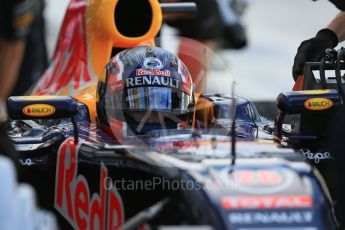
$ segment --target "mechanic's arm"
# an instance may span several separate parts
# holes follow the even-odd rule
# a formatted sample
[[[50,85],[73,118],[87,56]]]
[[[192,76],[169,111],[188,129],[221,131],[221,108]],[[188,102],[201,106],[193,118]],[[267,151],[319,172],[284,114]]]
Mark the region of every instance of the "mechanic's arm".
[[[345,11],[340,13],[331,21],[327,28],[331,30],[337,35],[339,43],[345,40]]]
[[[13,87],[13,86],[16,81],[19,69],[22,61],[23,55],[25,48],[25,40],[13,41],[9,41],[5,39],[0,39],[0,55],[1,59],[0,66],[0,83],[1,81],[0,90],[0,100],[6,100]]]
[[[5,39],[0,39],[0,56],[2,60],[0,62],[0,83],[1,81],[0,90],[0,120],[6,120],[5,103],[16,81],[18,73],[21,63],[24,51],[25,45],[25,41],[20,41],[12,42]]]
[[[31,25],[34,19],[37,5],[36,0],[8,0],[0,2],[0,79],[0,124],[7,118],[5,105],[7,98],[12,90],[13,87],[16,82],[25,49],[26,38],[30,31]]]
[[[35,16],[36,0],[1,0],[0,3],[0,143],[0,155],[4,155],[10,157],[16,164],[18,161],[18,156],[12,142],[7,135],[7,127],[6,122],[7,118],[6,105],[6,101],[16,81],[19,70],[21,64],[25,46],[25,40],[30,31],[31,24]]]
[[[327,28],[320,30],[316,35],[316,36],[310,39],[303,41],[298,48],[297,53],[294,60],[293,71],[293,77],[296,82],[298,76],[303,75],[305,63],[309,61],[320,61],[324,55],[327,48],[332,48],[336,47],[338,43],[345,40],[345,10],[336,16],[330,23]]]

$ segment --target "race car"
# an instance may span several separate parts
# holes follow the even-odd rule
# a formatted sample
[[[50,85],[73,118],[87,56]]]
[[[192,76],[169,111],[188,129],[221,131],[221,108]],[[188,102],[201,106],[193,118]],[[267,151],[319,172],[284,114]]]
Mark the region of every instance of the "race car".
[[[264,227],[265,229],[291,226],[303,228],[310,227],[317,229],[335,228],[336,224],[333,213],[332,204],[323,180],[313,168],[304,162],[304,157],[291,149],[278,147],[270,140],[253,141],[253,137],[260,131],[260,116],[255,123],[239,118],[238,137],[236,144],[236,158],[231,158],[231,141],[228,130],[223,128],[226,124],[221,116],[218,122],[222,127],[199,133],[192,130],[169,130],[153,132],[145,143],[150,143],[150,149],[136,138],[119,145],[94,123],[85,119],[86,107],[71,97],[46,97],[36,98],[29,97],[25,100],[13,98],[10,102],[16,104],[19,111],[28,106],[35,108],[36,103],[51,105],[61,117],[75,116],[76,131],[69,119],[54,119],[24,120],[23,114],[18,113],[21,119],[12,123],[12,138],[22,156],[20,162],[24,170],[24,179],[37,189],[39,200],[42,206],[56,211],[62,229],[74,228],[79,229],[95,227],[99,229],[110,228],[136,229],[142,226],[158,227],[183,225],[183,228],[207,226],[216,229],[238,229]],[[218,102],[217,107],[227,106],[231,103],[228,97],[212,96],[208,97]],[[242,98],[237,104],[238,112],[245,105],[254,106]],[[238,116],[248,116],[244,112]],[[231,159],[237,160],[231,165]]]
[[[67,10],[51,65],[37,84],[31,96],[8,98],[9,115],[13,121],[8,132],[21,156],[19,163],[24,171],[22,180],[28,182],[36,188],[40,205],[56,212],[61,229],[196,229],[335,229],[337,225],[330,196],[322,178],[314,167],[305,162],[304,155],[274,142],[273,122],[261,117],[252,102],[238,96],[217,94],[203,95],[194,94],[187,68],[177,59],[160,48],[155,48],[153,39],[160,28],[162,20],[162,12],[173,13],[187,11],[194,6],[187,4],[160,4],[155,0],[142,1],[128,0],[99,1],[93,0],[72,0]],[[171,89],[182,89],[174,92],[183,102],[174,107],[179,119],[179,128],[150,130],[143,135],[139,129],[137,135],[121,135],[127,127],[118,115],[118,100],[122,105],[120,109],[140,109],[143,102],[136,96],[141,90],[129,88],[135,84],[142,86],[147,83],[156,96]],[[163,54],[144,58],[139,67],[134,66],[135,77],[125,77],[126,69],[133,67],[133,60],[157,52]],[[169,97],[156,97],[153,109],[173,107]],[[140,122],[145,116],[136,121],[136,113],[126,114],[141,127]],[[125,86],[128,90],[126,96],[117,100],[116,94],[121,93]],[[133,5],[141,12],[133,15]],[[280,128],[280,123],[276,121],[276,129]],[[307,97],[308,93],[299,93]]]

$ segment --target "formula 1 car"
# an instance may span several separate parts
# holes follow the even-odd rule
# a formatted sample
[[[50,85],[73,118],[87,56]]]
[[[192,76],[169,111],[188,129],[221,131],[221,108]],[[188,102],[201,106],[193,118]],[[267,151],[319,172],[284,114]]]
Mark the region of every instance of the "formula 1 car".
[[[8,98],[8,109],[12,122],[8,132],[21,156],[19,163],[23,169],[22,179],[36,188],[41,206],[55,210],[61,229],[234,229],[335,229],[337,225],[330,196],[321,176],[315,168],[305,162],[304,155],[274,142],[274,123],[261,117],[252,103],[242,97],[215,94],[199,96],[195,108],[196,120],[193,128],[181,130],[157,130],[143,137],[132,136],[119,143],[97,126],[95,105],[98,76],[113,54],[122,49],[142,44],[153,45],[153,39],[162,24],[162,15],[176,14],[193,9],[193,5],[175,4],[160,4],[155,0],[142,1],[118,0],[103,1],[91,0],[72,0],[67,10],[51,65],[38,83],[31,96]],[[286,137],[294,138],[284,128],[280,118],[275,125],[276,139],[282,141]],[[310,92],[298,92],[304,98],[315,97]],[[285,107],[280,105],[281,112],[286,112]],[[140,13],[134,12],[133,5]]]

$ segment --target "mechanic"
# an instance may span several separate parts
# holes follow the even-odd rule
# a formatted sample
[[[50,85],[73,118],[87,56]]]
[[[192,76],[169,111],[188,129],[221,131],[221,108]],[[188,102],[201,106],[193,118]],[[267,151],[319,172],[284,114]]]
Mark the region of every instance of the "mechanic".
[[[1,60],[0,65],[0,138],[1,142],[0,147],[0,154],[4,154],[13,158],[15,155],[15,150],[10,140],[6,134],[7,116],[6,105],[6,101],[16,81],[22,60],[26,44],[25,40],[30,31],[30,27],[35,17],[36,0],[4,0],[0,2],[0,56]]]
[[[140,46],[124,50],[111,59],[102,72],[98,85],[97,94],[97,102],[96,104],[98,125],[109,134],[113,136],[117,141],[121,142],[125,137],[145,134],[150,131],[164,129],[178,129],[185,128],[193,115],[192,110],[194,103],[194,92],[192,80],[189,72],[182,61],[166,50],[158,47]]]
[[[30,89],[38,80],[46,69],[48,65],[48,59],[47,48],[45,40],[45,23],[44,14],[45,4],[45,0],[35,0],[37,6],[35,12],[35,17],[30,27],[30,30],[25,39],[26,43],[23,59],[20,68],[15,86],[14,86],[10,95],[17,96],[21,96],[26,94]]]
[[[298,48],[297,53],[294,59],[293,70],[293,77],[295,81],[301,81],[304,69],[305,63],[309,61],[320,61],[325,54],[325,50],[328,48],[333,48],[337,46],[339,42],[345,41],[345,1],[341,0],[329,0],[333,3],[342,11],[331,21],[327,27],[320,30],[313,38],[303,41]]]

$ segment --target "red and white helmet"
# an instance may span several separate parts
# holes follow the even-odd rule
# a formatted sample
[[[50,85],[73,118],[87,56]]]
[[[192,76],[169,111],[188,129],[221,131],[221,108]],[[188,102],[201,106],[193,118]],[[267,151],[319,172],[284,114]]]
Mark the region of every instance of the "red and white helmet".
[[[139,46],[134,48],[124,50],[111,59],[104,69],[101,76],[98,84],[97,97],[97,115],[98,123],[102,128],[111,129],[113,134],[117,135],[113,132],[126,132],[131,131],[135,134],[141,134],[152,130],[161,129],[172,129],[181,128],[187,123],[191,109],[194,104],[194,93],[192,80],[188,70],[181,60],[166,50],[158,47]]]

